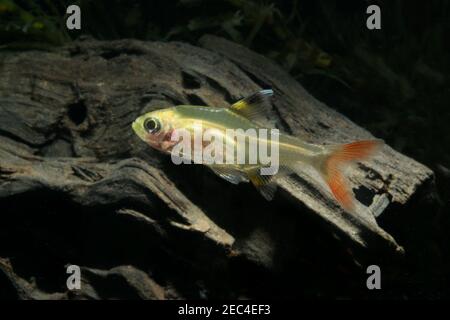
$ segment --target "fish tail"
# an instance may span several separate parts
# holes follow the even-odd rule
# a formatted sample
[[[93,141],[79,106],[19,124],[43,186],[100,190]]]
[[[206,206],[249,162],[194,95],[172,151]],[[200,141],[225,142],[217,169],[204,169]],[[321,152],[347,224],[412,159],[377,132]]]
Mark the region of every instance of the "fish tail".
[[[317,161],[314,162],[313,167],[318,171],[329,187],[332,193],[338,202],[345,210],[350,211],[354,210],[354,197],[350,190],[346,177],[342,174],[347,166],[356,161],[366,159],[375,153],[383,144],[383,140],[362,140],[351,143],[326,147],[326,152],[318,157]]]

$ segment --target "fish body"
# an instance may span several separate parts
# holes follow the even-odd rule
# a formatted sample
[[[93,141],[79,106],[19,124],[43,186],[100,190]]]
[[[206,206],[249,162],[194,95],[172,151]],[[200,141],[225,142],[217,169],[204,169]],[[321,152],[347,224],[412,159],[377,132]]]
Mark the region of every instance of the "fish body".
[[[175,132],[182,130],[188,133],[191,147],[183,156],[191,159],[195,158],[195,134],[202,136],[197,141],[203,151],[211,142],[211,138],[207,142],[202,138],[206,131],[211,134],[225,146],[229,146],[233,151],[231,161],[223,162],[211,162],[207,164],[216,174],[232,183],[252,182],[266,199],[272,199],[276,189],[275,178],[286,174],[298,172],[299,166],[309,166],[315,169],[328,185],[333,195],[343,208],[349,211],[353,209],[354,199],[347,186],[346,180],[342,173],[343,168],[354,161],[367,158],[383,143],[379,140],[367,140],[341,145],[330,145],[326,146],[309,143],[290,135],[276,132],[265,125],[272,90],[262,90],[232,105],[228,108],[219,108],[204,106],[181,105],[147,113],[137,118],[132,125],[134,131],[140,138],[152,147],[165,153],[173,153],[179,140],[173,139]],[[270,156],[276,155],[277,170],[276,175],[270,174],[264,175],[261,169],[269,165],[261,154],[262,146],[271,151]],[[227,148],[215,148],[214,156],[222,152],[225,157]],[[236,134],[230,136],[229,131]]]

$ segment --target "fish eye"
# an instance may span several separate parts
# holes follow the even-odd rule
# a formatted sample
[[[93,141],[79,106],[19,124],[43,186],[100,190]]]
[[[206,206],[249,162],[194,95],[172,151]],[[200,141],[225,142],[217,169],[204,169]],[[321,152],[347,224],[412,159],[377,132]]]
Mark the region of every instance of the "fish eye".
[[[158,132],[161,128],[161,124],[160,123],[157,119],[153,118],[149,118],[144,121],[144,128],[150,133],[154,133]]]

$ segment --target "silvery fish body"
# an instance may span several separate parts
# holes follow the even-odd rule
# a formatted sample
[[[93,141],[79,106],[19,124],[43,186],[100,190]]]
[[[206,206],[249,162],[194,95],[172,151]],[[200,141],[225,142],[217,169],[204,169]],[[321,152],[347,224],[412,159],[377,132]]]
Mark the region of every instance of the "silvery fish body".
[[[277,177],[297,171],[299,166],[309,166],[315,169],[328,185],[331,192],[342,207],[348,211],[353,210],[354,199],[347,186],[346,180],[342,173],[345,166],[355,161],[367,158],[383,143],[379,140],[366,140],[340,145],[331,145],[325,146],[308,143],[290,135],[279,133],[276,129],[267,127],[267,117],[272,90],[262,90],[226,108],[219,108],[204,106],[180,105],[150,112],[138,117],[132,124],[133,129],[140,138],[152,147],[177,158],[205,164],[221,177],[232,183],[252,182],[266,199],[272,199],[276,188],[275,181]]]

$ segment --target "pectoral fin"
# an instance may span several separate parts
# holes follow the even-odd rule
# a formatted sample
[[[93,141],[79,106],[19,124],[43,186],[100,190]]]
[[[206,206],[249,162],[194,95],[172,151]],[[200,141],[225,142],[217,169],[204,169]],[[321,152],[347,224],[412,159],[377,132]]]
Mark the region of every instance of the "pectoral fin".
[[[233,184],[238,184],[241,182],[247,182],[249,181],[245,174],[246,173],[244,173],[233,168],[230,168],[225,166],[221,166],[215,165],[217,166],[210,166],[211,170],[216,174],[222,178]]]

